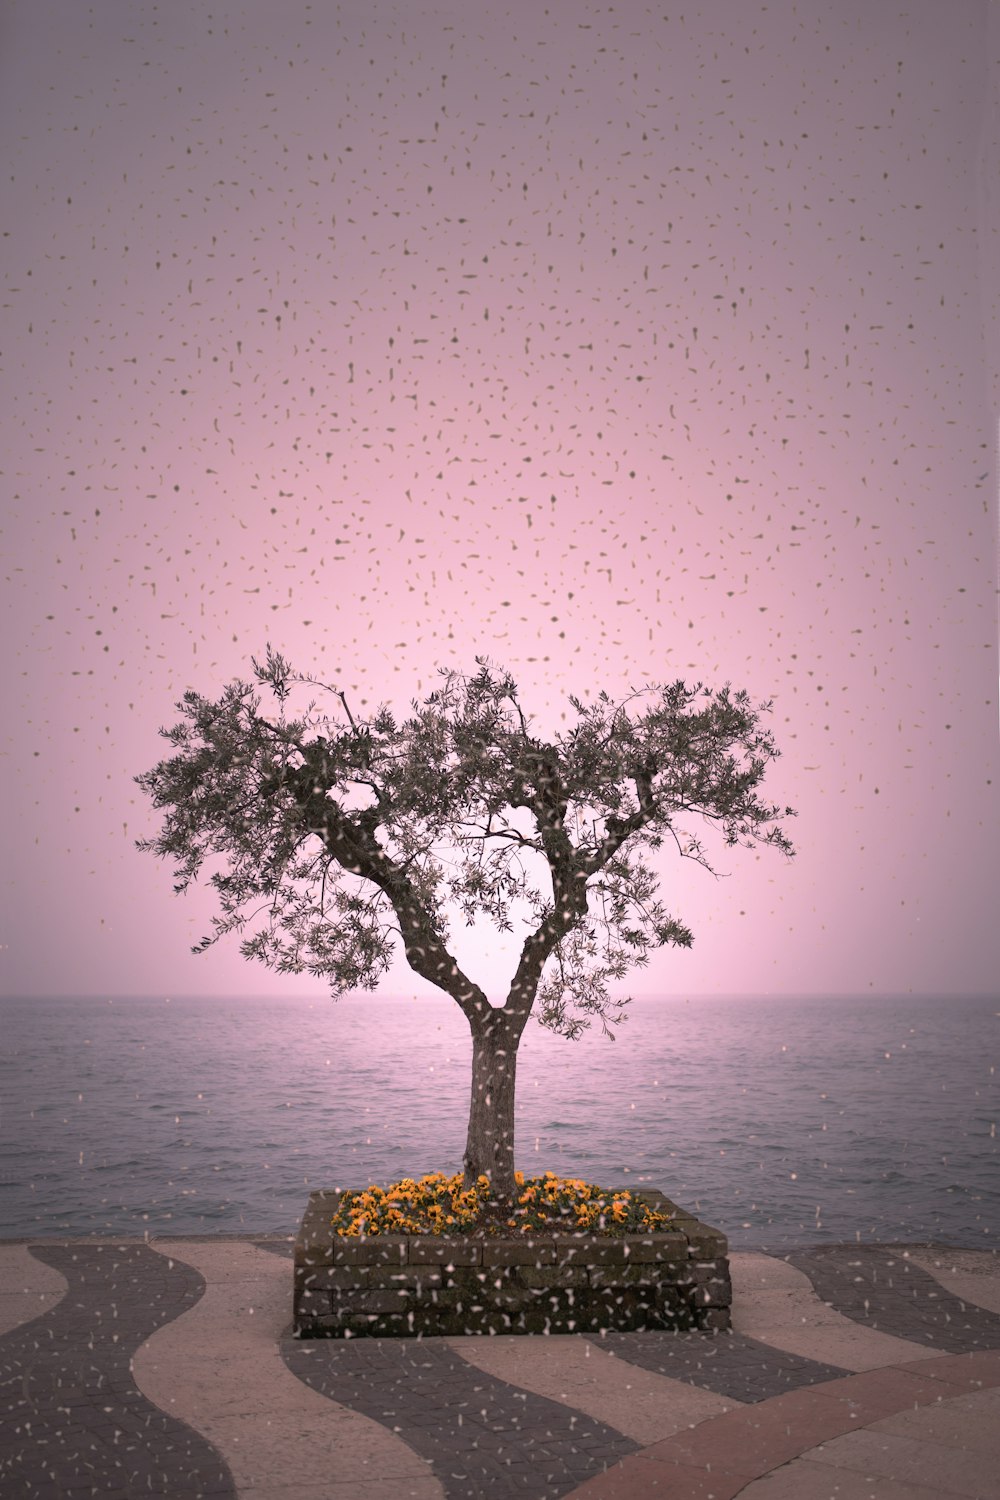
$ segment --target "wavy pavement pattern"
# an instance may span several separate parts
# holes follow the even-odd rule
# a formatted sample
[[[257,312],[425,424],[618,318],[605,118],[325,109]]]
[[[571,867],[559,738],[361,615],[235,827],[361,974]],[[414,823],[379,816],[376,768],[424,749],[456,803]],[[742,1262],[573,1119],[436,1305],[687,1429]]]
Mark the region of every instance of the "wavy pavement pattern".
[[[807,1500],[827,1489],[849,1500],[883,1453],[891,1467],[915,1437],[904,1425],[903,1408],[968,1394],[969,1409],[996,1410],[996,1398],[973,1390],[1000,1380],[1000,1316],[953,1292],[990,1281],[972,1251],[960,1267],[898,1249],[844,1246],[798,1252],[782,1261],[750,1255],[732,1257],[739,1326],[733,1335],[620,1334],[524,1339],[296,1341],[290,1331],[290,1245],[214,1239],[144,1245],[0,1246],[0,1381],[7,1410],[0,1424],[0,1495],[34,1500],[73,1493],[128,1500],[135,1496],[251,1496],[265,1500],[468,1500],[472,1498],[548,1500],[573,1493],[608,1500],[664,1495],[702,1500],[709,1477],[719,1500],[748,1486],[756,1500]],[[934,1466],[968,1426],[957,1405],[925,1457],[941,1497],[954,1493]],[[958,1494],[975,1494],[995,1456],[992,1450],[951,1473]],[[912,1475],[906,1498],[927,1493]]]
[[[966,1302],[1000,1315],[1000,1251],[993,1249],[965,1249],[939,1245],[927,1247],[911,1247],[908,1252],[910,1260],[930,1274],[953,1295]]]
[[[280,1349],[290,1370],[315,1391],[389,1426],[430,1463],[449,1500],[468,1500],[472,1496],[489,1496],[491,1500],[553,1500],[574,1490],[583,1480],[639,1450],[641,1445],[593,1417],[482,1373],[441,1340],[297,1340],[285,1336]]]
[[[651,1445],[579,1488],[578,1500],[702,1500],[710,1492],[716,1500],[831,1500],[947,1500],[1000,1500],[1000,1439],[990,1422],[1000,1415],[1000,1321],[989,1308],[997,1299],[994,1256],[932,1247],[915,1252],[934,1272],[929,1275],[906,1248],[836,1246],[798,1252],[786,1257],[800,1268],[750,1255],[733,1257],[734,1287],[741,1320],[780,1345],[809,1346],[820,1356],[836,1348],[855,1373],[786,1392],[702,1422],[693,1430]],[[784,1313],[775,1299],[790,1297]]]
[[[198,1306],[153,1336],[135,1358],[135,1377],[146,1394],[163,1405],[171,1394],[185,1402],[180,1414],[204,1431],[228,1458],[239,1488],[265,1500],[361,1495],[495,1496],[559,1496],[620,1455],[732,1408],[734,1400],[627,1364],[580,1337],[301,1342],[289,1338],[290,1245],[266,1241],[249,1244],[156,1242],[198,1267],[208,1286]],[[253,1395],[243,1388],[241,1371],[253,1368]]]
[[[701,1332],[677,1333],[649,1329],[641,1334],[610,1332],[602,1335],[584,1335],[618,1358],[677,1381],[686,1382],[742,1403],[758,1403],[789,1391],[835,1379],[847,1373],[844,1368],[831,1365],[731,1332],[713,1336]]]
[[[733,1408],[740,1403],[696,1386],[649,1372],[616,1358],[581,1335],[555,1335],[539,1338],[500,1335],[460,1337],[414,1343],[415,1347],[449,1349],[465,1363],[511,1388],[518,1405],[514,1415],[523,1417],[525,1391],[568,1408],[568,1424],[575,1434],[582,1419],[591,1418],[643,1446]],[[466,1417],[460,1398],[441,1411],[438,1434],[456,1430]],[[287,1260],[290,1248],[271,1242],[260,1246]],[[420,1370],[426,1378],[436,1379],[438,1361],[429,1361]],[[398,1426],[398,1414],[392,1406],[386,1408],[394,1426]],[[468,1370],[462,1391],[466,1392],[475,1378]],[[406,1399],[411,1399],[416,1385],[409,1385]]]
[[[940,1280],[916,1263],[905,1250],[873,1246],[825,1246],[791,1252],[785,1259],[808,1276],[821,1299],[862,1326],[933,1349],[934,1353],[947,1354],[1000,1347],[1000,1316],[947,1290]]]
[[[987,1389],[904,1410],[859,1430],[832,1437],[738,1492],[741,1500],[861,1500],[869,1500],[874,1493],[881,1500],[1000,1500],[1000,1389]]]
[[[227,1465],[200,1433],[150,1403],[135,1385],[130,1369],[132,1353],[158,1328],[195,1303],[203,1291],[203,1279],[189,1267],[168,1261],[143,1245],[98,1245],[88,1246],[32,1245],[30,1255],[65,1278],[68,1290],[55,1306],[0,1336],[0,1494],[26,1500],[70,1492],[96,1494],[104,1500],[131,1500],[138,1495],[157,1497],[201,1496],[229,1500],[237,1494]]]
[[[282,1341],[282,1352],[291,1371],[337,1403],[360,1410],[389,1425],[429,1459],[450,1500],[468,1500],[469,1495],[558,1497],[576,1490],[589,1474],[596,1480],[646,1444],[687,1429],[743,1403],[763,1402],[777,1395],[842,1377],[846,1369],[741,1336],[642,1332],[525,1341],[513,1338],[426,1340]],[[638,1387],[634,1419],[627,1416],[629,1386]],[[586,1370],[588,1357],[601,1365],[600,1376]],[[470,1364],[483,1373],[470,1378]],[[456,1449],[466,1460],[456,1465]]]
[[[280,1340],[291,1331],[292,1279],[290,1247],[209,1238],[203,1241],[156,1241],[161,1253],[194,1267],[207,1289],[199,1302],[156,1333],[139,1350],[133,1362],[135,1380],[149,1399],[170,1408],[199,1430],[225,1455],[240,1492],[256,1500],[342,1500],[443,1500],[444,1490],[425,1462],[390,1427],[313,1392],[286,1367],[279,1352]]]
[[[572,1500],[744,1500],[891,1500],[1000,1500],[1000,1479],[988,1453],[978,1450],[962,1459],[963,1438],[997,1407],[993,1394],[1000,1383],[1000,1354],[991,1349],[854,1374],[807,1389],[798,1389],[708,1421],[654,1445],[580,1487]],[[912,1430],[926,1417],[937,1436],[920,1451]],[[924,1460],[930,1488],[912,1483]]]
[[[730,1257],[734,1294],[732,1316],[735,1333],[854,1372],[934,1356],[935,1351],[859,1324],[822,1300],[806,1274],[784,1260],[754,1252],[737,1252]]]
[[[522,1335],[445,1339],[457,1354],[487,1374],[593,1416],[644,1446],[741,1405],[733,1399],[647,1370],[617,1357],[582,1335],[570,1334],[534,1338],[527,1349]]]
[[[32,1320],[59,1302],[66,1294],[68,1285],[64,1277],[55,1270],[43,1264],[32,1256],[27,1245],[16,1243],[0,1243],[0,1335],[6,1334],[24,1323]]]

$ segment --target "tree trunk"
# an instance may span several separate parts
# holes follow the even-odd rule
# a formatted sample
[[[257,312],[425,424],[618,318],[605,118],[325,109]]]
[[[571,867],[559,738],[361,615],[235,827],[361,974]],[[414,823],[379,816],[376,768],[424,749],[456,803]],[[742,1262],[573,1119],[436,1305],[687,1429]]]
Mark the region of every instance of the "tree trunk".
[[[472,1024],[473,1044],[472,1086],[468,1135],[464,1159],[464,1188],[473,1187],[479,1176],[484,1174],[490,1179],[489,1212],[491,1217],[509,1216],[516,1198],[514,1174],[514,1114],[516,1055],[523,1024],[517,1025],[503,1009],[491,1007],[484,1016]]]

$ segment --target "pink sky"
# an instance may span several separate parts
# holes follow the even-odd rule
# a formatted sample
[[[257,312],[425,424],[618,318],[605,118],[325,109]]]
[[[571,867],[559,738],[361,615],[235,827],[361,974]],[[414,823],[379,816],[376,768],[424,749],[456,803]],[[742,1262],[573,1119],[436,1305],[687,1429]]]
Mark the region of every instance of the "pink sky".
[[[132,847],[160,824],[132,777],[170,752],[158,733],[187,687],[213,698],[271,644],[364,709],[429,692],[438,665],[472,670],[478,653],[512,670],[540,727],[561,728],[568,698],[685,678],[774,698],[772,725],[782,752],[763,794],[796,807],[796,858],[715,847],[723,881],[663,853],[663,902],[695,931],[694,949],[661,951],[625,992],[984,992],[999,976],[997,525],[1000,22],[988,1],[662,4],[305,4],[12,0],[0,28],[0,111],[4,156],[4,846],[0,982],[5,993],[304,993],[318,986],[243,961],[234,935],[198,958],[190,953],[217,909],[211,890],[173,896],[171,866]],[[512,952],[461,934],[460,954],[493,998],[505,992]],[[421,990],[402,963],[384,990]]]

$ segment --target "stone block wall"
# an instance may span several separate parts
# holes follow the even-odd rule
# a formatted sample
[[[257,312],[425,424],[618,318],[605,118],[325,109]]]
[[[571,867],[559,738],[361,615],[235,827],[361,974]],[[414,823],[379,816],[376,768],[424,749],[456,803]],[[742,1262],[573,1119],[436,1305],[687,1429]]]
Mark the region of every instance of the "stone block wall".
[[[296,1337],[404,1337],[436,1335],[594,1332],[603,1329],[729,1329],[732,1294],[725,1236],[679,1208],[661,1193],[651,1190],[633,1194],[672,1218],[667,1230],[614,1238],[586,1232],[521,1234],[507,1238],[471,1235],[342,1237],[334,1235],[330,1223],[342,1194],[323,1190],[311,1195],[295,1247],[293,1320]]]

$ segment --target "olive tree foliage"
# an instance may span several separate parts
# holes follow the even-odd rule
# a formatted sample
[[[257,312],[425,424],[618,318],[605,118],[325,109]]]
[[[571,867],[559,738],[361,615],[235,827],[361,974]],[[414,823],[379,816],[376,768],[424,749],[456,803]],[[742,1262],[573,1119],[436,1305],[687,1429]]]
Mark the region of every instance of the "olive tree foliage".
[[[589,705],[571,696],[576,722],[551,739],[533,733],[512,676],[478,656],[474,676],[441,669],[442,683],[401,722],[383,705],[368,719],[355,718],[344,693],[297,673],[268,645],[264,666],[251,658],[257,683],[268,688],[280,711],[265,718],[253,685],[236,680],[213,702],[190,690],[177,705],[185,720],[160,732],[177,752],[135,779],[164,813],[162,831],[136,847],[176,860],[175,891],[181,894],[214,856],[225,866],[209,876],[223,911],[194,953],[261,918],[264,924],[243,939],[239,951],[281,973],[310,973],[328,984],[332,995],[378,986],[399,940],[411,969],[455,998],[475,1028],[490,1005],[476,978],[464,974],[448,949],[452,920],[487,918],[499,931],[523,937],[505,1008],[515,1022],[514,1046],[529,1012],[553,1032],[575,1038],[592,1020],[621,1020],[628,1000],[613,998],[610,987],[662,945],[691,946],[693,934],[657,900],[658,876],[647,857],[662,846],[716,874],[692,825],[715,827],[726,846],[768,844],[789,856],[795,852],[776,819],[795,813],[757,800],[756,791],[778,751],[760,719],[771,703],[752,708],[747,693],[673,684],[639,689],[617,704],[603,691]],[[332,693],[334,714],[286,718],[286,703],[301,683]]]

